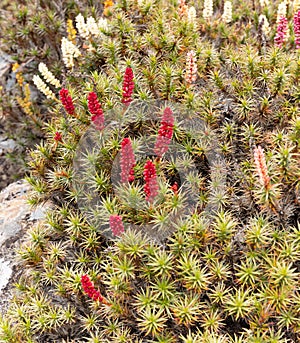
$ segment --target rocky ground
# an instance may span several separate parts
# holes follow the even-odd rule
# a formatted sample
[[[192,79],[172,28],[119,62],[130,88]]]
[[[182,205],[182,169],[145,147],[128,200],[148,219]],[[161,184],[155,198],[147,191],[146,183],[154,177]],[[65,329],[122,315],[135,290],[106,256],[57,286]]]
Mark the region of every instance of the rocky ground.
[[[13,295],[12,286],[18,279],[22,273],[23,268],[18,262],[16,251],[25,238],[25,234],[29,227],[35,225],[44,218],[45,211],[51,205],[47,204],[33,209],[27,204],[26,196],[31,187],[23,180],[12,183],[1,192],[0,195],[0,314],[5,312],[10,300]]]
[[[0,104],[0,200],[0,315],[5,313],[13,295],[12,288],[13,284],[18,280],[23,270],[18,261],[16,251],[25,238],[25,234],[28,228],[44,218],[44,213],[48,205],[42,206],[35,209],[31,209],[26,200],[26,196],[31,187],[23,180],[15,181],[20,178],[24,171],[24,166],[21,162],[23,152],[20,148],[20,143],[9,137],[4,126],[1,122],[5,122],[7,115]],[[0,51],[0,88],[5,91],[14,86],[15,82],[14,76],[11,71],[11,66],[13,62],[9,56]]]

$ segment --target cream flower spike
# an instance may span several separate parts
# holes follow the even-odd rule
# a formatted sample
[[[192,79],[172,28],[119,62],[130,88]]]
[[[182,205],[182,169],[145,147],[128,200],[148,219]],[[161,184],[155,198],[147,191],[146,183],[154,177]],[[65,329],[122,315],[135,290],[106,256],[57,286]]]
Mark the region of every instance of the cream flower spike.
[[[213,0],[204,0],[203,19],[208,20],[212,17],[213,13]]]
[[[260,25],[263,21],[262,27],[262,31],[265,35],[266,36],[270,33],[271,29],[267,18],[265,15],[261,14],[259,17],[259,23]]]
[[[74,65],[74,58],[76,58],[80,56],[81,54],[80,50],[78,49],[76,45],[75,45],[70,41],[67,38],[63,37],[61,43],[61,47],[64,64],[65,64],[67,68],[72,68]]]
[[[59,80],[55,78],[55,77],[52,72],[50,72],[45,64],[41,62],[38,67],[39,71],[46,81],[47,82],[57,88],[61,88],[61,84]]]
[[[75,17],[76,27],[80,36],[84,39],[88,39],[90,34],[90,32],[84,18],[80,12],[76,17],[76,19]]]
[[[224,11],[222,17],[223,21],[226,23],[230,23],[232,20],[232,5],[231,1],[225,1],[224,6]]]
[[[52,99],[56,99],[55,95],[54,94],[47,85],[38,75],[34,75],[33,77],[33,81],[39,91],[43,93],[47,98]]]

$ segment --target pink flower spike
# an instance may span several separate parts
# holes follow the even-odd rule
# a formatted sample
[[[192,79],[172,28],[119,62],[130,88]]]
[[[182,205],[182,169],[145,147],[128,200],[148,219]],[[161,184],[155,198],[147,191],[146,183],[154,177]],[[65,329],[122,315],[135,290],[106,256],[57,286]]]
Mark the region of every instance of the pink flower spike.
[[[288,26],[288,22],[286,17],[282,16],[281,17],[278,24],[275,39],[274,37],[275,46],[281,48],[282,48],[283,44],[285,43],[287,34]]]
[[[104,118],[103,111],[99,102],[97,96],[95,92],[90,92],[87,99],[88,101],[88,108],[90,112],[92,115],[91,119],[95,126],[97,130],[102,130],[104,127]]]
[[[167,152],[169,144],[170,144],[172,138],[174,125],[174,118],[172,110],[168,107],[166,107],[163,114],[161,124],[155,144],[154,151],[157,156],[162,157],[163,154]]]
[[[156,171],[155,166],[152,162],[153,161],[148,160],[145,165],[144,168],[144,172],[143,172],[145,184],[144,186],[144,190],[146,197],[146,201],[148,201],[152,203],[157,195],[158,195],[158,191],[159,187],[158,186],[157,175]]]
[[[266,162],[264,153],[262,148],[260,146],[254,148],[254,160],[256,168],[256,172],[259,177],[261,185],[267,188],[270,182],[270,177],[268,176],[268,172]]]
[[[125,232],[123,223],[122,221],[122,217],[118,215],[111,215],[109,219],[109,222],[110,228],[114,236],[120,236]]]
[[[132,69],[133,68],[127,67],[125,71],[122,91],[123,89],[122,98],[122,103],[126,105],[129,105],[132,100],[132,96],[135,85],[134,84],[134,80],[133,82],[134,77]]]
[[[82,275],[81,278],[81,283],[84,293],[88,295],[91,299],[95,301],[104,302],[104,298],[103,297],[99,291],[95,289],[93,282],[90,279],[88,275]]]
[[[73,115],[75,114],[75,109],[72,98],[71,97],[69,94],[68,90],[63,88],[64,89],[61,89],[59,93],[60,99],[65,109],[68,114]]]
[[[190,85],[194,83],[196,81],[197,77],[197,73],[198,71],[196,54],[194,50],[192,50],[187,53],[186,62],[186,66],[185,79],[188,85]]]
[[[300,49],[300,10],[299,10],[295,13],[294,18],[294,31],[295,37],[296,49]]]
[[[133,169],[136,163],[134,154],[131,141],[129,138],[124,138],[121,144],[121,162],[120,160],[121,172],[120,174],[121,178],[121,183],[131,182],[134,181],[134,169]]]

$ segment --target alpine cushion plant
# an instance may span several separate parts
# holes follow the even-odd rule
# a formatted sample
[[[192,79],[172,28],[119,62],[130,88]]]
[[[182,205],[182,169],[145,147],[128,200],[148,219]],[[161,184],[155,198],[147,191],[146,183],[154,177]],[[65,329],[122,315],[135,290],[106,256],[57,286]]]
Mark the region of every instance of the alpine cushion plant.
[[[104,116],[103,111],[101,107],[101,105],[98,100],[97,94],[94,92],[90,92],[88,95],[87,99],[88,101],[88,108],[90,113],[92,114],[91,119],[97,130],[102,130],[104,127]]]
[[[122,103],[126,105],[129,105],[132,100],[132,96],[134,89],[135,85],[134,84],[134,77],[132,68],[128,67],[127,67],[125,71],[124,76],[122,91]]]
[[[65,115],[57,95],[52,75],[42,66],[38,82],[49,98],[42,97],[45,119],[42,123],[45,138],[28,156],[28,181],[32,187],[28,200],[35,205],[51,199],[53,206],[40,225],[31,227],[18,253],[24,263],[25,275],[16,282],[17,291],[8,311],[0,321],[0,341],[9,342],[150,342],[298,343],[300,339],[299,317],[300,299],[300,246],[299,159],[300,149],[299,87],[300,71],[298,50],[291,44],[283,44],[280,50],[272,38],[276,33],[276,11],[282,1],[266,1],[253,5],[251,0],[232,2],[232,20],[227,24],[222,18],[224,1],[204,1],[199,6],[187,1],[117,1],[103,19],[103,3],[95,2],[92,9],[86,0],[80,1],[80,9],[70,0],[63,13],[72,23],[46,10],[53,2],[42,1],[46,11],[32,12],[32,1],[21,0],[30,9],[18,8],[12,17],[17,19],[9,34],[20,52],[15,36],[23,43],[27,36],[26,60],[18,60],[21,66],[35,56],[29,70],[36,69],[41,61],[71,94],[76,94],[76,115]],[[51,48],[51,63],[40,48],[38,58],[31,37],[37,38],[36,29]],[[61,34],[56,45],[41,24],[53,21],[50,31],[57,27]],[[16,86],[24,100],[27,75],[17,76]],[[104,109],[106,126],[100,131],[88,120],[92,115],[98,117],[102,128]],[[292,11],[285,1],[280,9],[291,25]],[[80,12],[79,21],[86,26],[89,34],[73,29]],[[146,121],[143,111],[154,108]],[[40,108],[32,97],[32,111]],[[129,64],[135,72],[124,72]],[[62,36],[67,37],[61,50]],[[189,201],[192,194],[196,201]]]
[[[124,138],[121,144],[121,156],[120,163],[121,171],[120,175],[121,179],[121,183],[131,182],[134,181],[134,167],[136,163],[134,154],[131,141],[130,138]]]

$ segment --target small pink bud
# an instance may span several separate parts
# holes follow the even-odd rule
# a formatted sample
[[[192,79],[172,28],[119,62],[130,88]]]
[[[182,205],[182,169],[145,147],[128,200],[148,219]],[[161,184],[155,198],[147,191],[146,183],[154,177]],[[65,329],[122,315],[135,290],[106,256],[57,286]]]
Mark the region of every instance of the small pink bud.
[[[122,220],[122,217],[118,215],[111,215],[109,221],[110,228],[114,236],[120,236],[125,232],[124,227]]]

